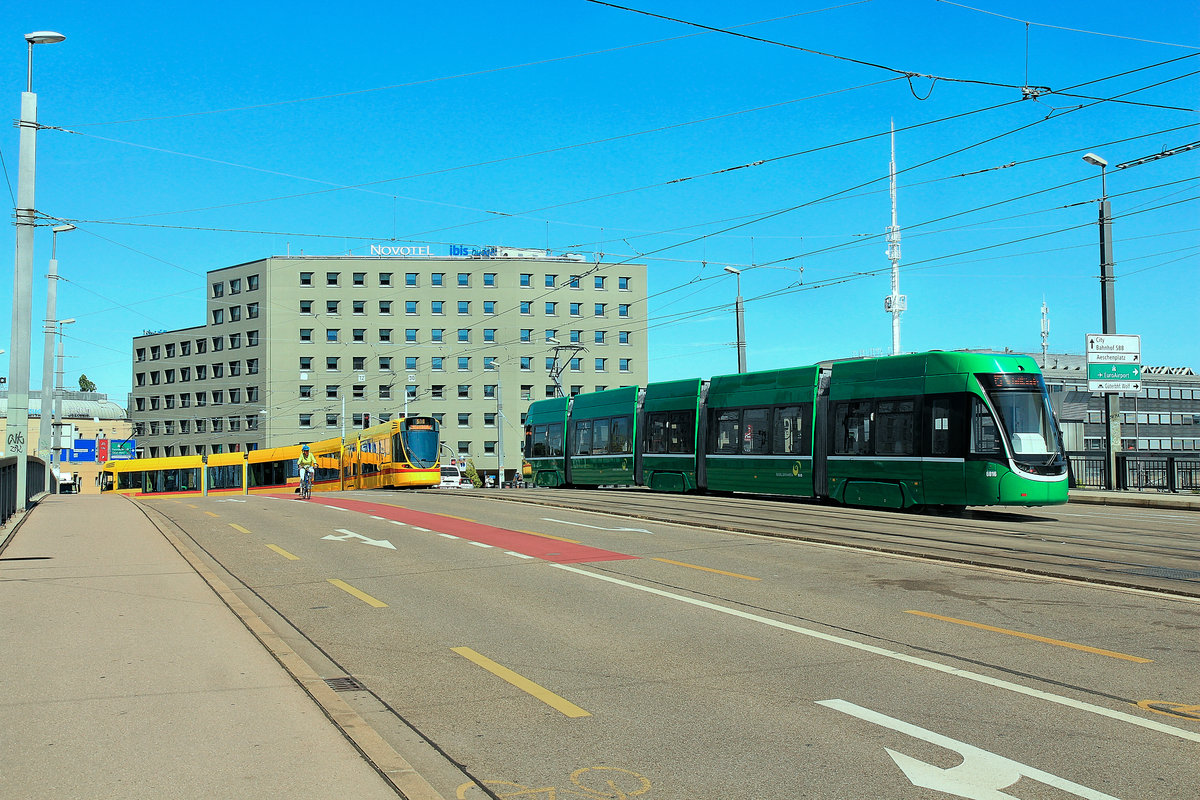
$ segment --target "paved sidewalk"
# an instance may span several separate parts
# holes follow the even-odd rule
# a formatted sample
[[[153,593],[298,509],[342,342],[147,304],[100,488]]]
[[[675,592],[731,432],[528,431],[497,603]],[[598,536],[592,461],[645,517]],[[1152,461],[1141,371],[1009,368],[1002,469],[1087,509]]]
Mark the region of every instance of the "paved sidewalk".
[[[0,639],[3,643],[0,683],[0,796],[16,798],[309,798],[340,797],[394,799],[400,794],[365,758],[174,546],[132,503],[120,497],[67,495],[46,498],[24,517],[0,557]],[[431,790],[411,793],[409,797],[441,797]],[[397,781],[421,779],[410,772]]]
[[[1200,494],[1190,493],[1170,493],[1150,490],[1140,491],[1086,490],[1071,489],[1069,493],[1069,502],[1093,504],[1177,510],[1185,510],[1200,511]]]

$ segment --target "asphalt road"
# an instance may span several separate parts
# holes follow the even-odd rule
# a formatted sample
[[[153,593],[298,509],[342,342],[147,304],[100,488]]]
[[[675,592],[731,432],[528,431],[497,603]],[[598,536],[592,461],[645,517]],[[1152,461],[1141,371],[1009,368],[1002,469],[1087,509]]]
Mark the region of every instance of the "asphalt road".
[[[327,494],[307,503],[273,498],[154,500],[145,505],[187,534],[326,678],[350,677],[364,688],[346,695],[403,752],[449,797],[712,799],[763,798],[1195,798],[1200,786],[1200,607],[1194,597],[1196,515],[1083,507],[945,518],[721,498],[679,498],[639,493],[511,493],[436,492]],[[1029,570],[1143,583],[1150,591],[1028,574]],[[616,501],[624,517],[566,506]]]

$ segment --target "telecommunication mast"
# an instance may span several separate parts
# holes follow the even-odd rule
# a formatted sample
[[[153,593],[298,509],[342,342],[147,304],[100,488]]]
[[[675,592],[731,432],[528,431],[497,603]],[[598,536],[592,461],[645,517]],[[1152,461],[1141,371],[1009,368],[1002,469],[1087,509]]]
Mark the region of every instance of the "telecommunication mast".
[[[885,298],[885,311],[892,315],[892,356],[900,353],[900,316],[907,306],[907,297],[899,293],[900,230],[897,217],[897,209],[894,125],[894,120],[891,127],[890,195],[891,199],[891,224],[887,229],[887,255],[891,263],[891,294]]]

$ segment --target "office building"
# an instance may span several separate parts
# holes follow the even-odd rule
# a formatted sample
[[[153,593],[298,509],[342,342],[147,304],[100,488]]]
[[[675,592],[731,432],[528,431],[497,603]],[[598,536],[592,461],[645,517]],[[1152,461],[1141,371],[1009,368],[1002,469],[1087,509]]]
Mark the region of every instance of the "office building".
[[[479,471],[495,472],[503,448],[507,478],[519,470],[523,415],[532,400],[569,393],[647,382],[646,266],[639,264],[606,264],[534,250],[450,248],[451,256],[433,256],[429,247],[373,247],[377,257],[273,257],[208,272],[205,320],[201,325],[169,331],[148,331],[134,338],[131,416],[140,456],[193,455],[287,445],[341,436],[406,413],[436,416],[442,425],[442,441],[453,455],[473,459]]]

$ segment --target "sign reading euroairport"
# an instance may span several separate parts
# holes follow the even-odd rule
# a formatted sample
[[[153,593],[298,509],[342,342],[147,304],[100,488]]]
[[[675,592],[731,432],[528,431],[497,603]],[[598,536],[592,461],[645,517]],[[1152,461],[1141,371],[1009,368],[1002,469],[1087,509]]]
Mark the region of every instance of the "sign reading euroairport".
[[[1086,338],[1086,359],[1088,371],[1088,391],[1106,393],[1136,391],[1140,389],[1142,367],[1141,362],[1139,335],[1089,334]]]

